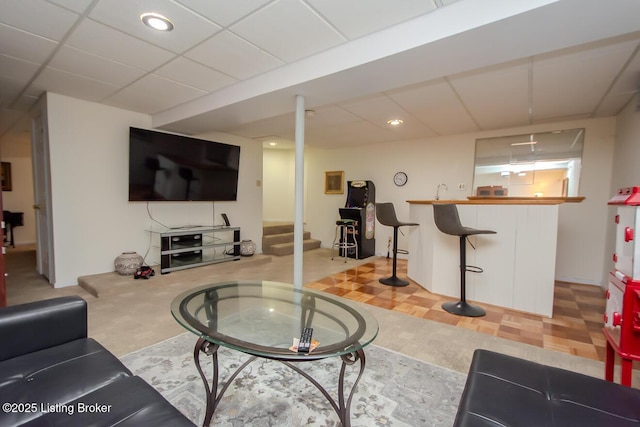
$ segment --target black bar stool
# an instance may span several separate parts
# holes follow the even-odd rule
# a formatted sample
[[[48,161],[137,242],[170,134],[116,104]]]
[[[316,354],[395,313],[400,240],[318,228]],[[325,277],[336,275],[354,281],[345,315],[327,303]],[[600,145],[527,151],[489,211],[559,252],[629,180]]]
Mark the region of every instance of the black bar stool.
[[[355,259],[358,260],[358,245],[356,239],[356,224],[355,220],[349,219],[341,219],[336,221],[336,227],[332,249],[331,261],[334,259],[334,250],[338,247],[338,255],[344,257],[345,264],[349,255],[349,251],[355,251]],[[349,237],[351,238],[351,242],[349,242]]]
[[[443,309],[450,313],[462,316],[473,317],[484,316],[486,313],[484,309],[466,302],[466,272],[483,273],[482,269],[475,266],[468,266],[466,263],[466,240],[469,235],[486,234],[494,234],[497,232],[490,230],[483,230],[475,229],[463,226],[460,222],[458,211],[455,204],[434,204],[434,220],[437,227],[442,233],[457,236],[459,236],[460,254],[460,277],[461,297],[459,302],[447,302],[442,305]]]
[[[392,276],[379,279],[380,283],[391,286],[407,286],[410,282],[397,277],[397,254],[399,251],[397,246],[398,244],[398,229],[402,226],[416,226],[420,224],[415,223],[401,222],[397,219],[393,203],[376,203],[376,216],[379,222],[383,225],[393,227],[393,269]]]

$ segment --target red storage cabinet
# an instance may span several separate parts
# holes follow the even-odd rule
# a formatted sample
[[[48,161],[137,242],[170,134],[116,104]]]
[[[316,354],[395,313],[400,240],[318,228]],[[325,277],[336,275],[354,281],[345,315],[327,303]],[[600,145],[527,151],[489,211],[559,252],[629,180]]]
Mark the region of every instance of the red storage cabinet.
[[[640,227],[640,187],[621,188],[607,204],[618,206],[615,218],[616,226],[616,244],[613,260],[616,268],[610,273],[608,287],[606,294],[606,311],[604,315],[604,325],[603,332],[607,342],[605,368],[605,380],[613,381],[616,354],[621,357],[621,384],[630,386],[633,366],[633,361],[640,361],[640,245],[637,241],[640,237],[635,230]]]

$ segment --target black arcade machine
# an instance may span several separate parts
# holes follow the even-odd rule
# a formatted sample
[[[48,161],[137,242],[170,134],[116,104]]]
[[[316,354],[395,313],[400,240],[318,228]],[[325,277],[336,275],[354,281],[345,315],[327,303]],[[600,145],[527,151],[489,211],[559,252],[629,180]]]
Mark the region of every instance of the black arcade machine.
[[[359,180],[359,181],[347,181],[347,198],[345,207],[339,209],[340,218],[354,220],[356,233],[355,240],[358,246],[358,258],[361,259],[375,255],[375,224],[376,220],[375,207],[375,187],[373,181]],[[347,256],[355,259],[356,253],[355,249],[347,249]]]

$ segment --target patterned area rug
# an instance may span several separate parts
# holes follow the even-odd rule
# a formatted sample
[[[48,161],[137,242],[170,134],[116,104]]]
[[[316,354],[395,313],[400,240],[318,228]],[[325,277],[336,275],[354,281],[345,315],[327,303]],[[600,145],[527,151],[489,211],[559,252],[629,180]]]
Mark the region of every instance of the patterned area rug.
[[[351,406],[351,426],[452,426],[466,376],[370,344],[365,350],[366,368],[354,395]],[[222,426],[316,426],[327,427],[340,425],[338,416],[324,396],[304,378],[286,366],[276,361],[257,359],[246,367],[235,379],[224,395],[214,414],[211,425]],[[193,349],[196,339],[195,335],[187,333],[122,357],[123,363],[153,386],[175,406],[196,424],[201,425],[205,413],[204,386],[193,362]],[[337,401],[337,386],[340,364],[339,357],[297,364],[319,382]],[[221,349],[219,353],[220,381],[223,382],[249,357],[237,351]],[[347,368],[348,391],[356,376],[359,363]],[[211,357],[202,355],[201,359],[204,372],[211,376]]]

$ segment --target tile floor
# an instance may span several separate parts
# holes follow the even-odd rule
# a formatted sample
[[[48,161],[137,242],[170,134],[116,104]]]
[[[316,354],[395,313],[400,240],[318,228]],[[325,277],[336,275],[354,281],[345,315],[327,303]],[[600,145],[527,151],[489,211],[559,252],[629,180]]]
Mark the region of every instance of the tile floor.
[[[378,282],[378,278],[390,276],[392,260],[384,258],[377,258],[370,262],[307,284],[307,287],[320,290],[375,306],[468,329],[573,355],[603,361],[605,356],[605,340],[601,331],[605,306],[604,292],[600,287],[561,282],[556,282],[554,302],[554,314],[552,318],[481,304],[487,312],[486,316],[475,318],[460,317],[447,313],[441,308],[441,304],[452,299],[447,297],[432,294],[413,282],[405,287],[389,287]],[[406,260],[398,260],[398,276],[406,277],[407,264]]]

